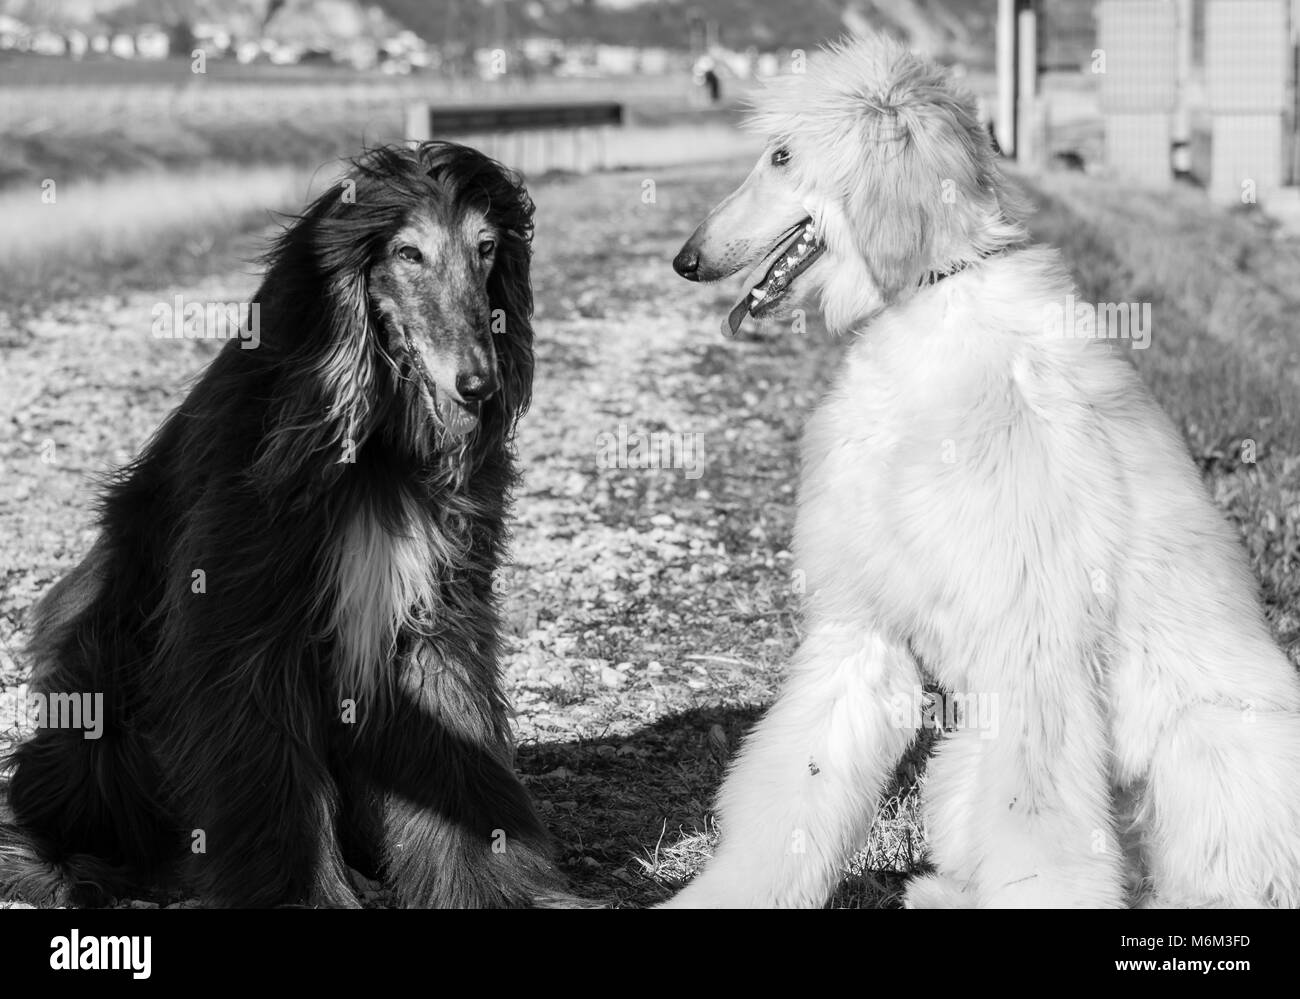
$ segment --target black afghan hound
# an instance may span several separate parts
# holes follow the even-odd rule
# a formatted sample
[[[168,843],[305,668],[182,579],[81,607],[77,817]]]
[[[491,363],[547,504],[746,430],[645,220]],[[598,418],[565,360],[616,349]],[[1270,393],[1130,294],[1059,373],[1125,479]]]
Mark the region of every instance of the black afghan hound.
[[[17,824],[0,830],[0,884],[14,894],[96,904],[130,886],[179,880],[216,906],[357,905],[344,864],[387,882],[402,905],[470,907],[527,905],[563,896],[564,883],[549,860],[547,835],[515,773],[498,663],[498,617],[493,581],[506,544],[515,421],[528,405],[532,382],[531,201],[517,178],[476,150],[432,141],[417,148],[383,147],[359,158],[347,179],[318,199],[274,244],[256,301],[261,345],[232,339],[138,458],[115,478],[102,504],[101,536],[89,554],[37,607],[32,648],[37,694],[103,693],[103,735],[43,726],[12,755],[11,802]]]

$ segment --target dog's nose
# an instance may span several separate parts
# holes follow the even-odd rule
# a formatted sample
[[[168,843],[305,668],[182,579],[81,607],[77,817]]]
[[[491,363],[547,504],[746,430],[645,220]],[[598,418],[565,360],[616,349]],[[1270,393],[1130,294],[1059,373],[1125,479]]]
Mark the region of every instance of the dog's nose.
[[[682,277],[692,281],[699,281],[698,271],[700,260],[698,251],[688,243],[679,252],[673,260],[674,270]]]
[[[496,386],[492,378],[476,374],[462,374],[457,377],[456,384],[456,391],[463,401],[470,404],[483,402],[492,396],[496,390]]]

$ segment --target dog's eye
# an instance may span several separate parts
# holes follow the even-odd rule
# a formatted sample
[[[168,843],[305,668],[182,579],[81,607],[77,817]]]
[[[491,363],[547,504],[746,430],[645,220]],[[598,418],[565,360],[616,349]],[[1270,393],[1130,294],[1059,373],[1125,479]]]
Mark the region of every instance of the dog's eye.
[[[494,254],[496,246],[496,240],[487,237],[478,244],[478,251],[481,257],[486,259]]]
[[[773,151],[770,158],[771,165],[779,167],[787,164],[790,159],[790,153],[787,147],[782,146]]]
[[[421,263],[423,260],[423,255],[415,246],[405,245],[398,249],[397,254],[402,259],[412,263]]]

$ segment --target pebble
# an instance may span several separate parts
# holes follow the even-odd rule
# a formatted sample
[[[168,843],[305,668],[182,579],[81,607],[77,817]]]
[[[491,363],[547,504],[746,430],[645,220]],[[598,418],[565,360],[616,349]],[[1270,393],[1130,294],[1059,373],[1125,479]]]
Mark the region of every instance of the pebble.
[[[625,684],[628,678],[625,674],[619,672],[615,669],[609,667],[605,667],[601,669],[600,680],[604,686],[612,688],[618,688]]]

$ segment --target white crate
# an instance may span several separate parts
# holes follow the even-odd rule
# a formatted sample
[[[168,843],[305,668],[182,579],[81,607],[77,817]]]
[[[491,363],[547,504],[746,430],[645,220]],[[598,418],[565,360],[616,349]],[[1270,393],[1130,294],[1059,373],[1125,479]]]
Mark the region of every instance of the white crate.
[[[1283,185],[1283,117],[1279,114],[1214,114],[1211,120],[1211,156],[1210,195],[1217,203],[1246,204],[1243,193],[1252,194],[1261,200]]]
[[[1205,71],[1207,94],[1211,110],[1261,112],[1285,108],[1289,69],[1288,9],[1286,0],[1210,0],[1206,9],[1205,52]]]
[[[1098,30],[1097,45],[1105,57],[1105,71],[1099,75],[1101,107],[1108,112],[1147,112],[1171,110],[1175,105],[1177,91],[1177,58],[1176,5],[1173,0],[1102,0],[1097,7]]]
[[[1167,112],[1154,113],[1106,113],[1105,118],[1105,154],[1107,167],[1118,176],[1146,187],[1160,188],[1167,187],[1172,183],[1171,155],[1172,117]]]

